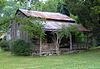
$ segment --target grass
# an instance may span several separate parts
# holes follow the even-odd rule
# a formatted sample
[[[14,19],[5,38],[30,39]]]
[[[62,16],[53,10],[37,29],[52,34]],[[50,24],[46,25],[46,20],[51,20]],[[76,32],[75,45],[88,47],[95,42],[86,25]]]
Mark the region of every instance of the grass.
[[[100,50],[99,48],[97,49],[93,49],[88,51],[82,52],[75,54],[65,55],[55,56],[51,56],[41,57],[37,56],[25,57],[17,56],[13,56],[10,54],[6,52],[7,53],[0,51],[0,69],[100,69]]]

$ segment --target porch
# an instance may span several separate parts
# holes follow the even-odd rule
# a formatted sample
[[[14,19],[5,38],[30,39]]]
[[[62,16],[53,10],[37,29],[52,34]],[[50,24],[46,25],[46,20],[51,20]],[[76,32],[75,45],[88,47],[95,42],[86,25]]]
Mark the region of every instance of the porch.
[[[57,34],[54,32],[50,31],[46,31],[45,33],[46,35],[45,36],[45,40],[40,41],[39,38],[34,38],[33,41],[35,45],[35,47],[33,51],[33,54],[37,55],[41,55],[39,56],[44,55],[55,55],[53,54],[57,55],[61,54],[65,54],[70,51],[79,50],[84,50],[88,49],[88,40],[89,39],[85,40],[85,42],[76,42],[76,41],[75,37],[76,38],[72,33],[68,38],[63,38],[62,37],[61,42],[58,46]],[[88,38],[88,36],[86,37]]]

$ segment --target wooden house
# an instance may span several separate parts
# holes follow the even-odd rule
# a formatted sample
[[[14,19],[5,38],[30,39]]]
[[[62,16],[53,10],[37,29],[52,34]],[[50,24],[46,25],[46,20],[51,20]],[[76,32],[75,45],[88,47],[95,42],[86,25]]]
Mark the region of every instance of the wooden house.
[[[35,47],[33,51],[34,54],[40,54],[38,55],[47,54],[59,54],[65,52],[67,52],[69,50],[73,50],[77,49],[88,48],[86,44],[84,44],[84,43],[80,45],[73,43],[73,40],[71,39],[75,39],[73,35],[72,35],[68,38],[63,38],[61,42],[61,44],[58,48],[57,43],[57,34],[54,32],[62,28],[62,26],[64,26],[68,27],[72,25],[76,26],[79,31],[83,32],[87,32],[88,30],[80,24],[75,23],[75,20],[71,18],[66,15],[60,13],[50,12],[35,11],[23,9],[18,9],[16,13],[17,16],[21,16],[28,17],[28,16],[35,17],[44,18],[47,20],[43,21],[45,33],[46,35],[46,42],[45,40],[42,44],[38,38],[33,38],[32,42],[35,44]],[[22,39],[26,41],[30,41],[30,39],[27,32],[23,31],[21,31],[20,32],[19,27],[18,23],[17,23],[13,21],[13,22],[10,27],[7,33],[7,40],[16,39]],[[55,40],[53,40],[54,36],[56,36]]]

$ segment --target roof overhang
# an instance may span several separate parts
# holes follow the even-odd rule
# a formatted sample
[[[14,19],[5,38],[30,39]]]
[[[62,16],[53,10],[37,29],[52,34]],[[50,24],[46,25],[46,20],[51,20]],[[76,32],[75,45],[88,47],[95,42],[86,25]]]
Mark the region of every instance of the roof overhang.
[[[43,23],[44,25],[44,29],[50,31],[55,31],[61,29],[63,28],[61,27],[68,27],[75,26],[78,30],[82,32],[85,32],[90,31],[84,27],[80,24],[74,23],[63,22],[57,21],[45,21]]]

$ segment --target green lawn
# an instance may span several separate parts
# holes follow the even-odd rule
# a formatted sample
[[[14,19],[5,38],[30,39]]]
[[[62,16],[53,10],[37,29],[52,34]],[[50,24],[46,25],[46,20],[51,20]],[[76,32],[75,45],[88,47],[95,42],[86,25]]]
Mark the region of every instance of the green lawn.
[[[0,69],[100,69],[100,49],[92,49],[94,50],[85,51],[87,52],[82,52],[75,54],[66,55],[56,56],[49,56],[43,57],[35,56],[27,57],[23,57],[13,56],[8,53],[3,53],[5,52],[0,51]]]

